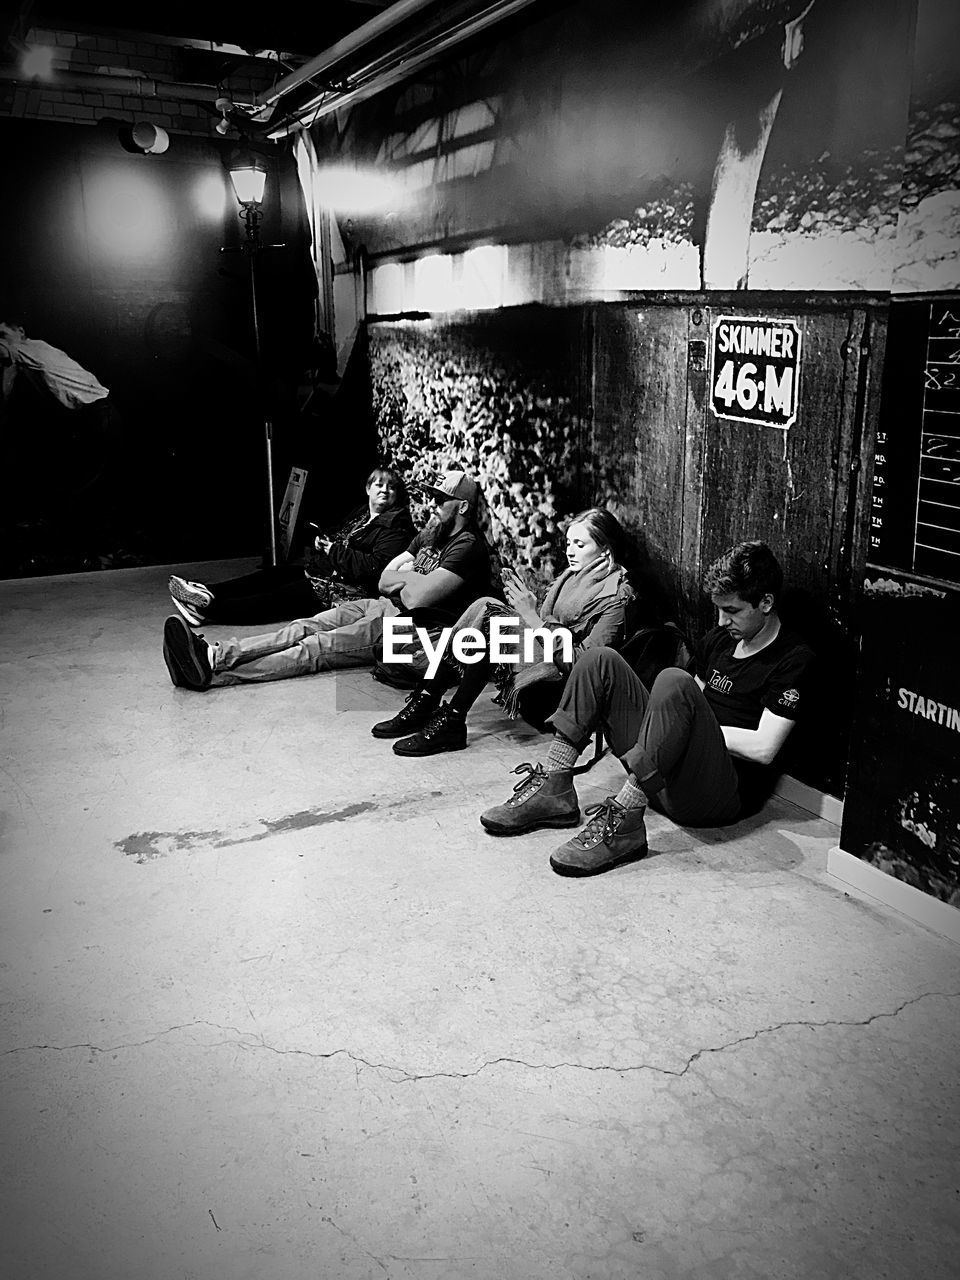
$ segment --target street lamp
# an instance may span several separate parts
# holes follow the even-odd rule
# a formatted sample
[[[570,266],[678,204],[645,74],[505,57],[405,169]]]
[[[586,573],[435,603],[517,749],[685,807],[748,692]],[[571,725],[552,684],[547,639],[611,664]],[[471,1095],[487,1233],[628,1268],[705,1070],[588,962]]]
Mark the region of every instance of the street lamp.
[[[238,201],[241,207],[241,216],[246,218],[248,237],[251,233],[251,227],[259,224],[266,180],[266,172],[258,160],[252,157],[242,157],[230,171],[230,177]]]
[[[267,174],[265,166],[258,156],[240,155],[228,170],[240,208],[240,217],[244,220],[245,238],[239,249],[222,248],[220,252],[240,252],[249,262],[250,295],[254,342],[255,369],[259,393],[263,397],[260,330],[257,296],[256,258],[264,248],[283,248],[283,244],[263,246],[261,238],[262,207]],[[268,552],[270,563],[273,567],[277,564],[276,526],[274,512],[273,460],[272,449],[273,425],[265,402],[261,400],[263,419],[267,488],[269,544]]]

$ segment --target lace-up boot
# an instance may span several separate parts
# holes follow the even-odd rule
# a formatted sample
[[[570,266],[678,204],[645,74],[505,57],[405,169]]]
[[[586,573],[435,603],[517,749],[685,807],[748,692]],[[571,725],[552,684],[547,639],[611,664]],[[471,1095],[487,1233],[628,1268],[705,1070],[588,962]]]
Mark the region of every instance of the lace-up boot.
[[[648,851],[643,808],[628,809],[619,804],[614,797],[608,797],[602,803],[590,806],[584,812],[591,819],[583,830],[557,850],[550,858],[550,865],[559,875],[580,877],[598,874],[623,864],[642,859]]]
[[[503,804],[493,807],[480,815],[480,823],[489,833],[497,835],[513,835],[544,828],[558,828],[576,826],[580,820],[580,808],[570,769],[546,773],[541,764],[523,763],[513,770],[513,774],[526,774],[514,788],[514,794]]]
[[[403,756],[422,756],[463,749],[467,746],[467,733],[465,716],[444,703],[437,709],[419,732],[395,742],[393,746],[394,753]]]
[[[399,738],[425,726],[437,710],[437,700],[424,689],[420,688],[410,693],[400,711],[391,719],[379,722],[372,727],[371,734],[378,738]]]

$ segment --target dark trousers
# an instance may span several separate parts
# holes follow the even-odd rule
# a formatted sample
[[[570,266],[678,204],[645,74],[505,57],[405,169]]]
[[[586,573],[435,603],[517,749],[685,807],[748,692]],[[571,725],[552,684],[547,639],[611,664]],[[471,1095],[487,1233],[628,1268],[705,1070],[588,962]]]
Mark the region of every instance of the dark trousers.
[[[532,685],[521,692],[517,705],[517,710],[522,719],[541,732],[550,732],[548,718],[558,705],[562,686],[558,681]],[[464,664],[459,674],[459,684],[450,700],[451,706],[466,716],[491,679],[493,672],[489,659],[485,653],[477,663]],[[439,699],[441,691],[451,686],[457,677],[452,674],[449,665],[442,661],[435,676],[431,681],[424,677],[423,687]]]
[[[320,609],[322,603],[313,591],[302,567],[287,565],[276,565],[217,584],[206,584],[213,595],[213,600],[203,612],[204,620],[219,623],[251,624],[292,619],[315,613]]]
[[[649,692],[620,654],[606,647],[588,651],[575,663],[558,706],[551,718],[555,730],[581,751],[597,728],[602,728],[608,744],[650,799],[652,805],[680,824],[692,826],[721,825],[735,820],[740,812],[737,771],[726,747],[719,723],[692,675],[674,667],[659,673]]]

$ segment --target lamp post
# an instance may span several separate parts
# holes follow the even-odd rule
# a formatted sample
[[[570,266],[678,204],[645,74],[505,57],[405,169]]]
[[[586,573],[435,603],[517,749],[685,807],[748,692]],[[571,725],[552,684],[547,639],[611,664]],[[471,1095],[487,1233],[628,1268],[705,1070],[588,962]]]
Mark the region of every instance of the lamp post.
[[[261,237],[262,208],[266,179],[266,170],[261,160],[254,156],[241,156],[229,170],[231,180],[240,208],[240,217],[244,220],[245,237],[239,249],[222,248],[220,252],[240,252],[249,262],[250,299],[254,341],[255,369],[263,423],[267,489],[267,502],[269,541],[268,550],[270,565],[275,566],[277,562],[276,525],[274,510],[273,464],[273,423],[263,399],[260,328],[257,295],[257,281],[256,260],[263,248],[283,248],[282,244],[264,246]]]

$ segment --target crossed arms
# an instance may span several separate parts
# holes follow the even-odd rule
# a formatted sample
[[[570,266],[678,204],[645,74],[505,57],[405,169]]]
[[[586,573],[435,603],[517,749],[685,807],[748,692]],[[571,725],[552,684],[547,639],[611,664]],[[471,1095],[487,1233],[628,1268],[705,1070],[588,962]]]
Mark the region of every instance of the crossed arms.
[[[381,575],[378,586],[379,592],[410,609],[427,607],[442,601],[463,585],[464,580],[449,570],[438,567],[425,574],[413,571],[414,557],[408,552],[403,552],[388,564]]]

